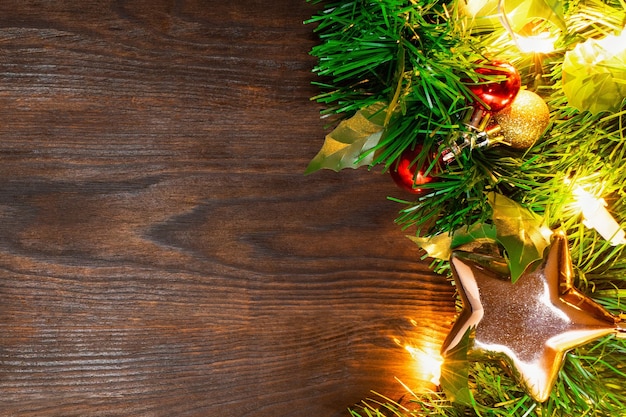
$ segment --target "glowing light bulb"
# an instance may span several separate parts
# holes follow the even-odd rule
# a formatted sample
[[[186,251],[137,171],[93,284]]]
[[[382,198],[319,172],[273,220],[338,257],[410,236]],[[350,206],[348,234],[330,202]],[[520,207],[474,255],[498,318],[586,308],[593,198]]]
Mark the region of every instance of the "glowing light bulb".
[[[438,352],[428,352],[424,349],[420,349],[409,345],[405,345],[405,349],[409,352],[416,363],[416,366],[420,379],[431,382],[435,385],[440,385],[441,369],[441,365],[443,364],[443,360]]]
[[[606,208],[607,204],[605,200],[596,197],[579,186],[574,189],[573,193],[576,198],[576,203],[583,215],[583,223],[586,227],[595,229],[600,235],[614,246],[626,243],[626,232],[620,226]]]
[[[558,37],[553,36],[548,32],[544,32],[537,35],[525,36],[517,36],[516,38],[518,46],[521,52],[528,53],[549,53],[555,51],[555,43]]]
[[[606,51],[605,58],[610,58],[622,53],[626,47],[626,28],[618,35],[607,35],[604,39],[597,41],[598,46],[599,45]]]
[[[510,35],[520,51],[526,53],[552,53],[555,49],[555,44],[559,37],[561,32],[552,22],[542,17],[535,17],[527,16],[521,21],[516,22],[516,27],[524,26],[515,31],[504,7],[505,0],[499,0],[498,5],[501,23]],[[517,16],[512,19],[517,19]]]

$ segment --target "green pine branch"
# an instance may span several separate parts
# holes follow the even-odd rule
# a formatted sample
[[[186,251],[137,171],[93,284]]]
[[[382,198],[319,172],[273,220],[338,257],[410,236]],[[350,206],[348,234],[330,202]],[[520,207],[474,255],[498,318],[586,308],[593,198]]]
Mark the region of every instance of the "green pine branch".
[[[389,114],[401,114],[385,121],[385,130],[374,152],[371,164],[393,170],[400,153],[418,143],[423,144],[422,162],[463,133],[462,117],[475,99],[466,87],[466,82],[476,81],[475,71],[481,59],[500,59],[510,61],[522,75],[522,84],[545,98],[551,111],[551,122],[545,135],[531,148],[522,152],[500,146],[482,150],[466,150],[440,172],[431,172],[439,180],[425,185],[426,193],[409,200],[392,198],[403,206],[396,221],[403,228],[423,237],[454,231],[490,219],[487,193],[496,192],[505,195],[544,217],[548,226],[565,229],[569,237],[572,257],[578,278],[576,286],[616,315],[625,310],[626,284],[626,257],[621,246],[611,246],[593,230],[587,229],[572,202],[572,190],[577,186],[604,198],[619,224],[626,229],[626,110],[594,114],[580,111],[569,105],[562,88],[562,68],[564,55],[582,42],[621,32],[626,20],[626,2],[622,0],[564,0],[563,7],[568,28],[560,35],[555,53],[543,55],[520,54],[511,44],[510,35],[502,28],[484,32],[472,32],[458,14],[454,3],[435,0],[356,0],[323,2],[323,10],[307,22],[314,26],[321,42],[311,52],[319,61],[314,71],[320,76],[320,93],[315,99],[326,105],[325,113],[346,117],[377,103],[387,103]],[[544,404],[534,403],[497,364],[473,363],[470,370],[470,382],[476,403],[469,408],[449,402],[442,393],[413,394],[410,403],[399,404],[386,398],[378,398],[351,412],[354,417],[377,416],[568,416],[579,415],[608,416],[621,415],[626,408],[625,367],[626,341],[609,337],[589,344],[568,354],[550,399]],[[433,267],[444,273],[450,272],[445,262],[434,262]]]
[[[360,109],[381,101],[388,103],[391,112],[400,111],[404,117],[398,122],[388,120],[387,133],[376,148],[378,156],[372,165],[383,163],[388,170],[403,151],[417,142],[425,142],[428,150],[458,130],[458,116],[472,97],[463,80],[475,78],[475,69],[480,56],[470,42],[459,42],[460,37],[466,37],[454,14],[443,2],[431,0],[413,1],[382,0],[378,1],[342,1],[326,3],[323,12],[306,22],[315,24],[321,43],[310,52],[320,60],[314,70],[324,80],[319,85],[323,93],[313,98],[327,105],[324,113],[350,115]]]

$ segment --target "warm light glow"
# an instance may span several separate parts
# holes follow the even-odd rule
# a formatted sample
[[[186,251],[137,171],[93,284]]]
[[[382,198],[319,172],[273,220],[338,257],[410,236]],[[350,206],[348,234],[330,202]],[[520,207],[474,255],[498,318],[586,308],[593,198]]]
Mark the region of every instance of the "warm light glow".
[[[500,20],[503,26],[510,35],[521,52],[528,53],[549,53],[555,51],[555,43],[558,39],[560,35],[560,30],[554,27],[552,23],[542,18],[531,19],[518,31],[513,30],[513,26],[510,21],[504,7],[504,0],[499,0],[498,4],[498,8],[500,15]],[[525,22],[518,22],[520,24]]]
[[[589,228],[595,229],[603,238],[608,240],[613,246],[626,243],[626,234],[625,232],[606,208],[607,204],[604,199],[596,197],[579,186],[572,191],[576,199],[576,203],[583,216],[583,224]]]
[[[614,56],[622,53],[626,47],[626,29],[623,29],[620,35],[609,35],[602,39],[596,42],[608,53],[602,58],[610,58]]]
[[[555,49],[555,44],[560,35],[560,31],[551,24],[543,19],[534,19],[527,23],[523,28],[513,35],[519,50],[526,53],[552,53]]]
[[[418,378],[427,381],[439,386],[439,382],[441,374],[441,365],[444,363],[438,351],[435,350],[428,352],[424,349],[420,349],[409,345],[405,345],[405,349],[410,353],[415,362],[415,366]]]
[[[441,369],[444,362],[441,352],[442,340],[441,334],[437,326],[428,326],[433,317],[430,313],[427,317],[413,318],[407,318],[416,331],[412,331],[398,336],[394,336],[393,339],[398,348],[402,349],[403,363],[402,367],[407,373],[407,380],[413,388],[411,391],[424,393],[433,391],[440,385]]]
[[[549,53],[555,51],[555,43],[558,37],[552,35],[548,32],[544,32],[537,35],[529,36],[517,36],[516,38],[517,44],[521,52],[528,53]]]

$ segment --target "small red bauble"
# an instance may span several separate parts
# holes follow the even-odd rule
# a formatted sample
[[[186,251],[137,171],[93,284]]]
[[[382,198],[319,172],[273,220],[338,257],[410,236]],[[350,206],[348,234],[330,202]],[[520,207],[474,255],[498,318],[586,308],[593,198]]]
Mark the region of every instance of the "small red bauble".
[[[483,78],[479,78],[479,84],[469,85],[469,89],[482,101],[482,103],[475,103],[482,107],[483,103],[487,106],[487,110],[494,112],[498,112],[506,108],[512,103],[520,89],[521,85],[521,79],[519,74],[515,67],[509,63],[504,61],[493,61],[488,63],[488,67],[483,67],[476,69],[477,74],[490,76],[497,75],[502,75],[506,77],[504,80],[497,82],[489,82]]]
[[[403,152],[398,159],[396,164],[389,171],[392,178],[399,187],[407,191],[418,195],[424,191],[420,186],[434,181],[434,178],[430,175],[436,172],[437,165],[432,168],[428,175],[424,175],[425,170],[427,169],[432,160],[427,158],[423,166],[419,165],[418,156],[422,150],[422,145],[418,144],[412,149],[408,149]]]

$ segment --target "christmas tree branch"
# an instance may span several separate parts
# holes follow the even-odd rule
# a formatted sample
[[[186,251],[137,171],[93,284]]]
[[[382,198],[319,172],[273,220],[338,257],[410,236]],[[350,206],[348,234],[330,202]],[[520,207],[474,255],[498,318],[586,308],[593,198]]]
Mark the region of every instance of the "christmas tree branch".
[[[459,1],[417,0],[410,1],[390,0],[366,1],[324,1],[324,10],[307,22],[315,25],[321,43],[311,51],[319,60],[314,70],[320,77],[320,94],[314,99],[326,105],[325,114],[346,117],[383,102],[387,109],[379,142],[365,151],[371,166],[382,165],[385,170],[396,170],[399,157],[407,150],[422,146],[416,161],[437,179],[422,186],[423,193],[411,199],[391,198],[402,205],[396,222],[420,238],[453,233],[479,223],[490,223],[493,214],[487,196],[494,192],[506,196],[543,217],[547,226],[567,232],[577,279],[576,286],[614,314],[623,312],[626,293],[626,260],[622,246],[613,246],[594,230],[582,225],[583,217],[575,199],[579,189],[605,201],[617,224],[626,229],[626,170],[622,168],[626,158],[626,112],[624,102],[612,103],[618,110],[592,111],[578,108],[565,93],[567,83],[577,76],[585,75],[587,67],[564,78],[565,57],[575,57],[578,45],[620,33],[626,21],[625,0],[595,0],[563,1],[563,19],[568,22],[557,40],[555,51],[547,54],[521,54],[504,26],[496,24],[486,30],[473,28],[468,17],[462,13]],[[469,382],[476,402],[468,407],[449,402],[441,392],[413,394],[410,404],[398,404],[386,398],[375,399],[351,414],[355,416],[466,416],[620,415],[626,407],[623,360],[626,349],[625,340],[608,337],[574,350],[567,358],[548,402],[535,403],[499,366],[487,363],[472,363]],[[520,73],[522,85],[540,95],[550,107],[550,123],[542,137],[524,151],[502,145],[484,149],[465,149],[441,170],[436,172],[433,160],[469,131],[462,121],[478,100],[468,86],[479,82],[476,71],[487,61],[500,59],[512,63]],[[435,270],[449,274],[447,261],[433,261]],[[599,67],[598,71],[617,71],[615,62]],[[587,90],[589,100],[608,107]],[[611,90],[619,90],[624,83],[617,82]]]

